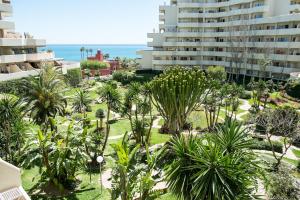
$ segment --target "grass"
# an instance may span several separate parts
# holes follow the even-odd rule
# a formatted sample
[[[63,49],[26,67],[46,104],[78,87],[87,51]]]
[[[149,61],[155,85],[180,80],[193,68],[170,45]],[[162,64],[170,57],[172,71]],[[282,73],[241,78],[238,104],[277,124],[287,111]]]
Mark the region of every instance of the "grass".
[[[292,151],[297,158],[300,158],[300,150],[294,149]]]
[[[159,129],[157,129],[153,128],[152,130],[152,134],[150,142],[151,144],[152,145],[164,143],[168,141],[169,141],[169,140],[171,136],[172,135],[165,134],[161,134],[159,133]]]

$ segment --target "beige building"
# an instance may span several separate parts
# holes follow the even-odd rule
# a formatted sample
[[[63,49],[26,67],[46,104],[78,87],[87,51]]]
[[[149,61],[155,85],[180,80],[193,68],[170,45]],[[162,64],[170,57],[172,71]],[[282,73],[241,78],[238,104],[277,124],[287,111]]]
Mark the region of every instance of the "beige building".
[[[54,52],[39,52],[37,47],[42,47],[46,46],[46,40],[34,39],[30,34],[26,33],[22,34],[14,32],[15,27],[14,22],[8,21],[7,22],[6,18],[12,16],[12,6],[10,0],[0,0],[0,79],[5,79],[13,74],[19,77],[22,77],[27,74],[32,74],[29,72],[41,67],[45,63],[54,62]]]
[[[149,41],[148,46],[153,48],[153,50],[137,52],[143,57],[140,61],[142,69],[162,70],[169,66],[179,65],[180,66],[198,66],[205,69],[209,66],[224,66],[228,73],[251,76],[262,76],[277,79],[286,79],[291,73],[300,72],[300,0],[171,0],[169,5],[164,5],[159,7],[160,12],[159,19],[159,31],[147,34],[151,41]]]

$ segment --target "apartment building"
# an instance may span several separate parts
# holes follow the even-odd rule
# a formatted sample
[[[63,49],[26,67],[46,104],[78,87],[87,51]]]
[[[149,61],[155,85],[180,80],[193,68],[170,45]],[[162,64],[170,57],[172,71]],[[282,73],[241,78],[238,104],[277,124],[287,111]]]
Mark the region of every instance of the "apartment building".
[[[46,46],[46,41],[39,39],[35,39],[28,33],[21,34],[14,31],[15,27],[14,22],[5,20],[12,15],[12,6],[10,0],[0,0],[0,79],[5,79],[13,74],[18,74],[19,78],[24,75],[19,75],[23,73],[31,74],[28,72],[41,67],[44,63],[54,62],[54,52],[39,52],[37,47],[42,47]]]
[[[171,0],[170,4],[160,6],[159,25],[159,31],[147,34],[150,40],[147,45],[153,49],[148,51],[141,50],[137,53],[142,56],[140,63],[142,69],[162,70],[170,66],[175,66],[200,67],[205,70],[208,66],[224,66],[229,74],[233,74],[259,77],[263,76],[268,78],[279,79],[285,79],[289,77],[291,73],[300,72],[300,0]]]

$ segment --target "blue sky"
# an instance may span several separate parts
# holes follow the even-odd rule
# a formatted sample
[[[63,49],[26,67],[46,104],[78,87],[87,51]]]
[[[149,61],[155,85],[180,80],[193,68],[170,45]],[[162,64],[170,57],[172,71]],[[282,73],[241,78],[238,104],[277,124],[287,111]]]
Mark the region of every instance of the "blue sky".
[[[11,19],[15,21],[17,32],[29,32],[37,38],[47,39],[47,44],[146,44],[147,40],[146,36],[147,32],[152,32],[153,28],[158,28],[158,15],[159,11],[158,6],[169,0],[12,0],[12,4],[14,9],[14,15]]]

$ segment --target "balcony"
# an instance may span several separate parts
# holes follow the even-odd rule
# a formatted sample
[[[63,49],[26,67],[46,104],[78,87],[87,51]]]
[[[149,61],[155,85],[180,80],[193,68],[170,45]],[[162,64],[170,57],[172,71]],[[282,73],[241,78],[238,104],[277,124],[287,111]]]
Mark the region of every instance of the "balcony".
[[[54,56],[54,53],[42,52],[38,53],[30,54],[24,54],[8,55],[4,55],[0,56],[0,62],[1,64],[10,63],[15,63],[28,61],[33,62],[40,61],[53,60]]]
[[[12,30],[15,29],[15,25],[14,22],[8,21],[0,20],[0,29],[8,30]]]
[[[179,18],[212,18],[227,17],[236,15],[249,14],[259,12],[263,12],[267,11],[269,7],[267,6],[258,6],[260,7],[255,7],[247,9],[243,9],[233,10],[226,12],[207,13],[179,13]]]
[[[4,12],[11,13],[13,12],[12,6],[10,4],[4,3],[0,3],[0,12]]]
[[[46,46],[46,40],[38,39],[26,39],[18,38],[20,39],[10,38],[0,38],[0,46],[13,47],[41,47]]]

